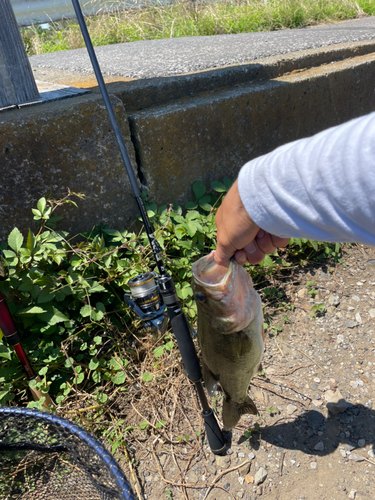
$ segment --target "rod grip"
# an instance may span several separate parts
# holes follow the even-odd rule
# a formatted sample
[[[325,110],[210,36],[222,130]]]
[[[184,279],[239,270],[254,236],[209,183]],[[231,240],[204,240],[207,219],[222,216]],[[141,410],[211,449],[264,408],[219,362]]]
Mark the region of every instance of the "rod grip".
[[[207,439],[209,443],[212,452],[216,455],[225,455],[226,451],[226,445],[224,437],[222,432],[219,426],[215,416],[212,410],[202,413],[202,418],[203,416]]]
[[[171,319],[171,323],[174,334],[176,338],[183,362],[187,371],[189,379],[193,382],[199,381],[202,377],[199,361],[190,332],[190,328],[187,319],[182,312]]]

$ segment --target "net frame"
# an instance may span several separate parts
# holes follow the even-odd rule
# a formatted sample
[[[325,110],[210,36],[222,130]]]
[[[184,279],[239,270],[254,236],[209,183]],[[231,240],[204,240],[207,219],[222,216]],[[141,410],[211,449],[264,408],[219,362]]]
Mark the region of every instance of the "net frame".
[[[101,469],[110,479],[113,485],[113,490],[116,494],[115,496],[105,493],[105,487],[101,486],[100,493],[103,500],[108,500],[112,498],[123,500],[135,500],[131,489],[121,469],[113,457],[102,445],[97,439],[77,425],[70,421],[54,414],[33,409],[12,407],[0,407],[0,463],[6,459],[7,452],[22,452],[26,451],[35,452],[40,452],[49,454],[67,452],[76,452],[80,443],[86,449],[90,451],[103,468]],[[15,421],[11,419],[18,419],[20,423],[24,421],[30,424],[43,425],[48,429],[65,436],[68,434],[72,439],[67,439],[62,442],[57,442],[46,444],[41,443],[35,438],[35,442],[19,439],[19,434],[15,433],[12,428],[3,423]],[[92,484],[99,482],[93,477],[91,480]],[[84,497],[76,496],[77,499],[87,500]],[[90,472],[90,463],[87,469]],[[35,498],[39,498],[36,494]]]

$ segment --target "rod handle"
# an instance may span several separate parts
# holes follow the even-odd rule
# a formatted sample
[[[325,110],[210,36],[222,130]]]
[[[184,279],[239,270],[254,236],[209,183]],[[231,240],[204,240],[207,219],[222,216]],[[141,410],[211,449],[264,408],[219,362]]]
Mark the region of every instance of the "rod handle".
[[[226,445],[224,437],[214,414],[212,410],[202,412],[202,416],[204,420],[205,429],[208,442],[212,452],[216,455],[225,455],[226,449]]]
[[[171,319],[171,323],[174,335],[175,335],[184,365],[188,374],[189,379],[193,382],[199,381],[202,377],[199,361],[190,332],[190,326],[184,314],[181,312],[172,318]]]

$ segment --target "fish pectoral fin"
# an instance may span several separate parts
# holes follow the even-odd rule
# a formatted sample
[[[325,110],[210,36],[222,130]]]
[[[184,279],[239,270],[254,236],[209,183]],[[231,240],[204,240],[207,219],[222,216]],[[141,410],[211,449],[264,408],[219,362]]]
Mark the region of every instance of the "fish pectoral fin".
[[[257,415],[258,411],[256,406],[249,396],[247,396],[246,400],[240,404],[235,403],[231,401],[224,400],[223,407],[223,417],[224,429],[229,430],[236,426],[241,416],[245,414],[252,414]]]
[[[202,362],[202,373],[205,384],[206,389],[211,398],[212,397],[213,397],[215,393],[217,386],[217,381],[215,377],[204,362]]]

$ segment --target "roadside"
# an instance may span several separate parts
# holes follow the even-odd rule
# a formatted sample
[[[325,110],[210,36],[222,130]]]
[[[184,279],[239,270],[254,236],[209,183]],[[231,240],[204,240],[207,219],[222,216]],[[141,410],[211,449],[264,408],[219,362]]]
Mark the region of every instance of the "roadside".
[[[375,14],[375,5],[367,0],[326,0],[318,2],[314,0],[244,0],[204,1],[184,0],[168,2],[147,0],[139,5],[127,4],[128,9],[118,11],[109,15],[105,14],[86,18],[94,46],[100,46],[128,42],[176,38],[273,31],[300,28],[350,19],[356,19]],[[80,48],[84,47],[77,21],[73,19],[21,28],[21,32],[28,55],[39,54]],[[121,6],[127,2],[119,2]]]
[[[336,46],[356,50],[357,46],[371,42],[375,37],[375,17],[359,19],[305,29],[283,30],[270,32],[244,33],[230,35],[202,36],[142,41],[102,46],[95,49],[102,72],[109,82],[126,79],[143,79],[173,77],[186,74],[201,73],[208,70],[229,69],[233,66],[253,64],[255,70],[257,62],[265,64],[265,58],[271,58],[271,64],[280,65],[286,58],[306,56],[305,67],[309,67],[315,53],[335,51]],[[30,56],[29,60],[36,80],[46,81],[81,86],[96,85],[92,77],[93,72],[87,50],[81,49]],[[348,57],[344,55],[339,59]]]
[[[375,268],[366,262],[375,257],[375,249],[360,246],[344,249],[343,263],[314,265],[298,268],[287,276],[274,278],[274,294],[295,307],[280,311],[277,301],[264,311],[273,318],[268,331],[263,367],[264,375],[253,378],[250,389],[260,412],[258,417],[243,417],[233,433],[231,446],[226,457],[215,457],[201,438],[202,424],[192,391],[183,375],[177,376],[159,398],[153,391],[152,402],[145,393],[143,418],[150,423],[129,438],[130,448],[144,498],[192,499],[299,500],[373,499],[375,484],[375,332]],[[167,415],[172,433],[167,435],[160,432],[155,424],[158,415]],[[214,405],[221,416],[221,397],[219,392]],[[132,414],[139,419],[142,411],[138,405],[138,415]],[[131,413],[127,415],[128,425],[132,418]]]

